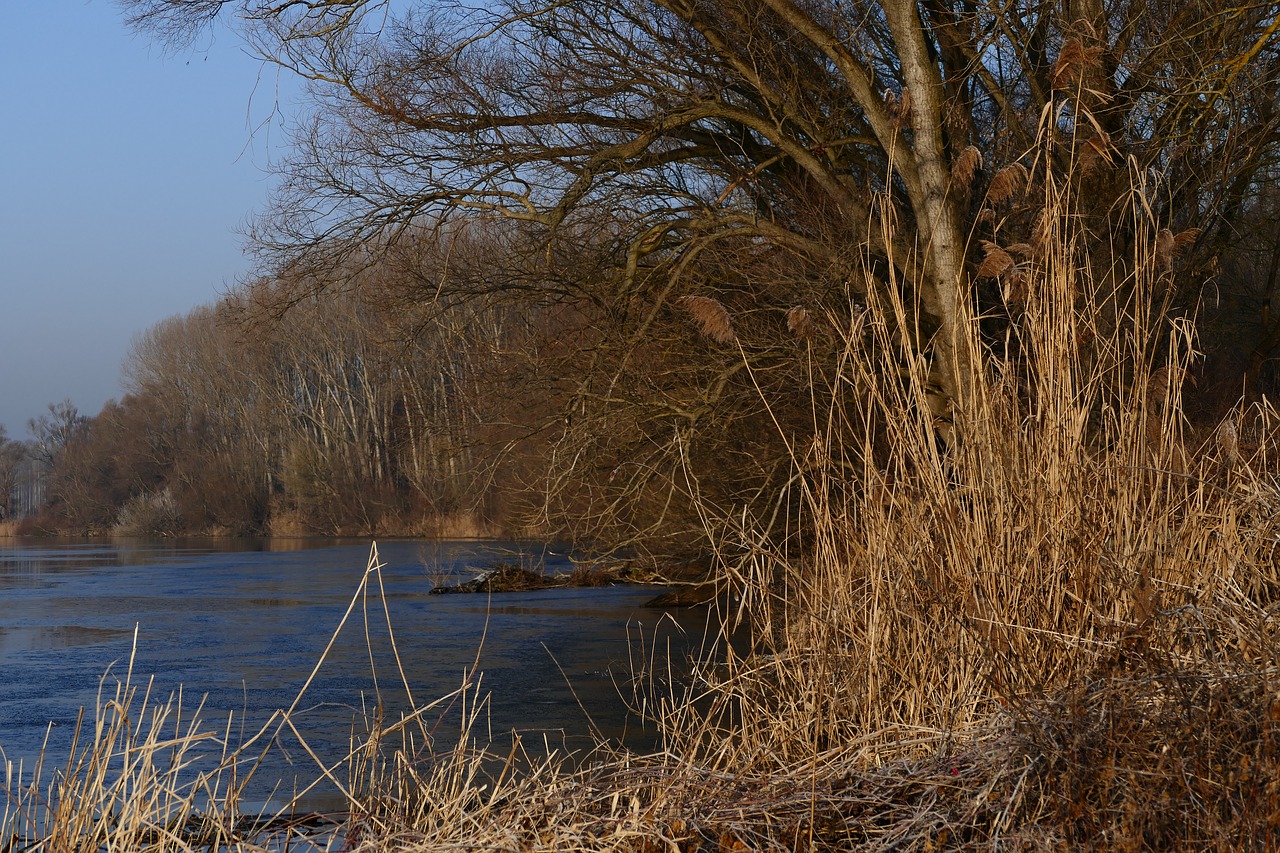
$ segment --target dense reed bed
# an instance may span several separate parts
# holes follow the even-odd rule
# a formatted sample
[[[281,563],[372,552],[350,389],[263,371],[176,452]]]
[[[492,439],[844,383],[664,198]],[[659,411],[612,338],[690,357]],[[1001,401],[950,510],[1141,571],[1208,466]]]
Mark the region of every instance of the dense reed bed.
[[[182,715],[176,698],[160,703],[125,677],[101,699],[65,763],[9,770],[0,850],[240,849],[737,851],[742,850],[1273,849],[1280,841],[1280,718],[1277,434],[1280,418],[1266,400],[1244,403],[1217,423],[1193,429],[1184,416],[1182,392],[1195,356],[1194,317],[1171,313],[1163,295],[1177,238],[1152,219],[1141,175],[1132,177],[1132,256],[1101,265],[1072,209],[1071,184],[1034,174],[1042,211],[1016,246],[989,240],[980,272],[1006,293],[1007,331],[998,353],[989,338],[957,342],[970,353],[963,391],[945,412],[932,405],[927,366],[910,357],[913,307],[890,298],[850,303],[849,313],[809,319],[838,329],[844,345],[835,364],[813,362],[816,406],[812,434],[794,437],[792,490],[777,503],[792,535],[764,537],[765,520],[707,514],[729,602],[718,616],[724,637],[676,689],[656,690],[638,672],[636,702],[663,734],[664,751],[644,757],[607,750],[574,759],[479,741],[483,701],[469,682],[449,699],[466,707],[455,746],[436,752],[425,722],[440,704],[409,702],[417,711],[391,721],[372,713],[343,763],[316,769],[348,797],[338,825],[318,834],[240,812],[243,785],[275,731],[299,732],[290,708],[245,744]],[[376,590],[376,551],[357,599]]]

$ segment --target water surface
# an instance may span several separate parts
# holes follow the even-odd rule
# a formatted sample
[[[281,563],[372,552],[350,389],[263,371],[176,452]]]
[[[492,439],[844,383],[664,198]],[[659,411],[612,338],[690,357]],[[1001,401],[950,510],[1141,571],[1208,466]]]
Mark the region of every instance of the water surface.
[[[650,587],[561,589],[494,595],[428,595],[434,583],[464,580],[493,559],[519,557],[555,571],[570,567],[565,554],[491,543],[379,542],[380,571],[367,574],[370,542],[57,543],[0,541],[0,745],[7,760],[31,762],[47,741],[50,755],[64,757],[81,707],[92,708],[106,672],[108,688],[132,666],[132,681],[162,698],[182,688],[185,707],[203,702],[203,718],[250,732],[276,710],[291,707],[317,661],[325,661],[299,704],[299,728],[326,761],[341,755],[381,697],[386,720],[409,708],[392,644],[418,706],[457,689],[469,672],[488,699],[480,734],[500,740],[517,732],[560,748],[577,749],[591,744],[590,730],[643,748],[654,736],[626,711],[627,682],[641,655],[672,643],[683,653],[690,641],[668,616],[639,606],[655,593]],[[425,716],[439,749],[456,741],[461,706],[455,702]],[[271,765],[276,777],[311,774],[311,761],[285,739]],[[325,649],[350,608],[346,623],[326,657]]]

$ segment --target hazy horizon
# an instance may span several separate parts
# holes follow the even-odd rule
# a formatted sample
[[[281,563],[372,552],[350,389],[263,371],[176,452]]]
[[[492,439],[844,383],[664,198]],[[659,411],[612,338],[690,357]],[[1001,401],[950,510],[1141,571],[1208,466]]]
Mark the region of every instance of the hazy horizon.
[[[27,438],[27,421],[68,397],[84,414],[96,414],[108,399],[121,397],[121,366],[134,336],[165,318],[215,300],[249,270],[236,229],[265,203],[270,183],[266,172],[269,150],[284,138],[272,115],[278,92],[275,72],[247,55],[235,35],[223,31],[176,55],[129,31],[114,3],[54,1],[13,7],[0,42],[0,81],[8,127],[0,137],[0,285],[5,307],[0,313],[0,420],[11,438]]]

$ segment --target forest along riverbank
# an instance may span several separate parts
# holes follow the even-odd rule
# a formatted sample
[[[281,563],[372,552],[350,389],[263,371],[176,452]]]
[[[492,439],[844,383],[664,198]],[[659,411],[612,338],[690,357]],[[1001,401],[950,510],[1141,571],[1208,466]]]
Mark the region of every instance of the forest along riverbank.
[[[0,614],[0,662],[7,686],[0,698],[0,747],[9,761],[31,763],[47,742],[48,759],[62,763],[81,707],[92,709],[106,671],[108,687],[132,664],[134,685],[149,682],[153,698],[181,690],[191,710],[203,699],[202,717],[218,730],[231,717],[234,731],[246,737],[278,710],[291,706],[349,607],[365,573],[369,543],[302,540],[295,542],[106,543],[97,542],[0,542],[0,593],[8,605]],[[557,750],[590,747],[593,727],[606,738],[640,747],[652,745],[654,733],[626,708],[630,677],[657,653],[682,657],[699,641],[703,617],[693,611],[674,614],[643,607],[660,589],[642,585],[530,589],[495,595],[428,595],[435,582],[463,584],[497,561],[533,560],[528,547],[513,543],[395,541],[378,545],[383,567],[353,610],[302,700],[296,722],[321,760],[332,761],[347,753],[353,728],[380,700],[386,722],[410,708],[396,663],[397,652],[414,700],[420,704],[457,690],[468,672],[486,702],[473,735],[501,741],[515,731]],[[316,768],[300,745],[287,738],[265,768],[265,779],[310,780]],[[461,728],[461,702],[428,713],[434,749],[448,748]],[[551,575],[573,568],[563,554],[537,554]]]

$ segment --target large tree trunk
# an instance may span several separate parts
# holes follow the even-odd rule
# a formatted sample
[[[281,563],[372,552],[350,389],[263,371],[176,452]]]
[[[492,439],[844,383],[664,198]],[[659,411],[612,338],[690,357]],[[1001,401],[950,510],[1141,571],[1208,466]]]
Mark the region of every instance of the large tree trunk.
[[[924,263],[920,266],[918,287],[922,304],[939,326],[931,345],[933,353],[930,404],[943,437],[952,441],[951,410],[975,376],[968,283],[964,265],[965,252],[962,222],[951,194],[950,165],[945,150],[943,119],[946,113],[943,82],[936,63],[932,61],[917,3],[912,0],[889,0],[883,6],[897,46],[905,91],[910,96],[914,159],[907,167],[914,167],[917,179],[906,182],[924,255]]]

